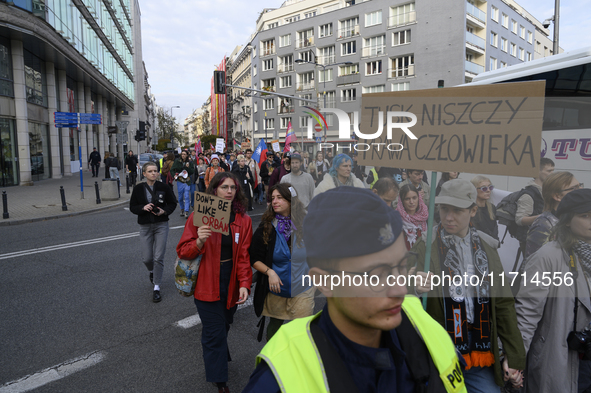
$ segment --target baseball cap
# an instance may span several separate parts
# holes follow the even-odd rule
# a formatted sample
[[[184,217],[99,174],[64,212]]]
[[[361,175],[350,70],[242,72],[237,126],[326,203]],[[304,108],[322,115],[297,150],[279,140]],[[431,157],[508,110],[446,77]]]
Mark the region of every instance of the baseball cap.
[[[300,154],[292,154],[290,158],[293,162],[294,159],[298,160],[303,161],[303,160]]]
[[[470,181],[461,179],[454,179],[443,183],[440,193],[435,199],[435,204],[445,204],[461,208],[468,208],[477,202],[477,191],[474,185]]]

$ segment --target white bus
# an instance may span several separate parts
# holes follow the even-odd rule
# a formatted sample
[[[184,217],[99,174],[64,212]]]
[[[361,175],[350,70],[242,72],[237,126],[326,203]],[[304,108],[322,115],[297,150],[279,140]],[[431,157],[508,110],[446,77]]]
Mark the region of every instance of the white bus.
[[[554,160],[556,171],[568,171],[574,174],[577,179],[587,187],[591,187],[591,47],[589,47],[487,72],[477,75],[469,85],[483,85],[495,83],[516,82],[546,80],[546,93],[541,148],[542,156]],[[497,188],[512,191],[520,190],[528,181],[519,177],[489,176]]]

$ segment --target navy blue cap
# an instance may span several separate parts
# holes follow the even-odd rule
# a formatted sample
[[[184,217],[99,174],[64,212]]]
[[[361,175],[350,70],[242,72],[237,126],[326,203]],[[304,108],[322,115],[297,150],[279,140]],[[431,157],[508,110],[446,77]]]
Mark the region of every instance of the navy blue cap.
[[[573,213],[583,213],[591,211],[591,189],[577,189],[579,190],[574,190],[565,195],[560,202],[555,215],[559,218],[563,214],[572,212]]]
[[[342,186],[325,192],[314,197],[308,207],[308,213],[304,221],[304,241],[306,245],[307,257],[316,258],[342,258],[373,254],[391,246],[401,233],[402,227],[402,220],[400,214],[389,206],[378,196],[370,190],[346,186]]]

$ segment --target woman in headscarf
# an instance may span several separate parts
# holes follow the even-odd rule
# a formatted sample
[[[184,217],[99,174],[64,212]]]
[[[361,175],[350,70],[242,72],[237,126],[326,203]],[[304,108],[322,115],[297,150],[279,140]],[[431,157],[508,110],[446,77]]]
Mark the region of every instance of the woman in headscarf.
[[[427,230],[428,209],[423,200],[420,192],[411,184],[406,184],[400,188],[396,209],[401,215],[403,222],[403,230],[407,249],[410,250],[415,243],[420,239],[422,234]]]
[[[319,184],[315,190],[314,195],[315,196],[330,189],[342,186],[351,186],[361,188],[366,188],[363,182],[352,173],[352,158],[346,154],[342,153],[333,158],[332,165],[328,173]]]

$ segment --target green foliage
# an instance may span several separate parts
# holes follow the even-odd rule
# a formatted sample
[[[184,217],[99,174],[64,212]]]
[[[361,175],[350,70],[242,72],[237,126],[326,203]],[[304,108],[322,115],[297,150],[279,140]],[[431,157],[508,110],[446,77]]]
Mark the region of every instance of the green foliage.
[[[157,151],[163,152],[164,151],[170,150],[171,149],[167,147],[170,142],[170,139],[160,139],[159,138],[158,143],[159,144],[153,145],[153,149]]]
[[[170,143],[171,132],[172,133],[173,139],[178,142],[183,140],[184,136],[183,134],[178,132],[176,118],[170,115],[170,110],[167,111],[160,107],[157,113],[157,133],[160,139],[167,138]]]
[[[217,136],[215,135],[203,135],[205,136],[201,136],[201,143],[204,151],[210,148],[210,144],[214,145],[215,147]]]

